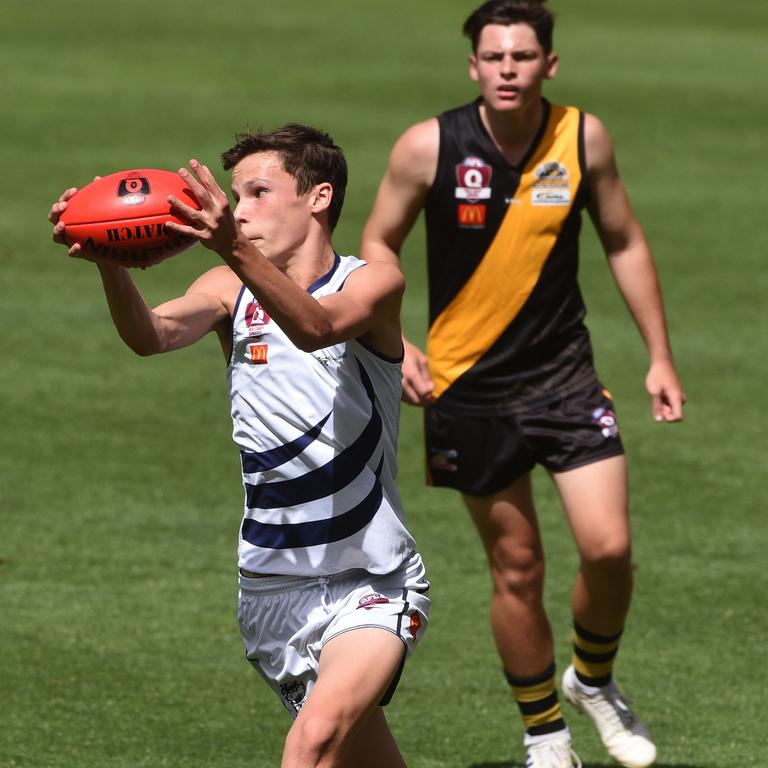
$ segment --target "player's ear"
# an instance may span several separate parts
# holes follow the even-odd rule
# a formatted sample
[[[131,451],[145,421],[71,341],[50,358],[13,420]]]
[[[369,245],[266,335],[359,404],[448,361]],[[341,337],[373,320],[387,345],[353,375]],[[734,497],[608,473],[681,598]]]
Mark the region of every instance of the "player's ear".
[[[313,212],[316,213],[327,209],[330,205],[333,195],[333,189],[331,184],[327,182],[322,182],[314,187],[310,195],[310,204]]]
[[[479,79],[477,68],[477,59],[476,55],[473,51],[472,53],[470,53],[468,58],[469,70],[469,76],[472,81],[477,82]]]
[[[559,57],[556,52],[552,51],[547,57],[547,70],[545,75],[545,79],[553,79],[557,72],[559,64]]]

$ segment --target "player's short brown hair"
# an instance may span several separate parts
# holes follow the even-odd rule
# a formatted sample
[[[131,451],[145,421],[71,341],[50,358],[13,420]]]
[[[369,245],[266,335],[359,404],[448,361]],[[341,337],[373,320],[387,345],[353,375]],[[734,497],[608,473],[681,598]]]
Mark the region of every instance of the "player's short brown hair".
[[[290,123],[269,132],[248,130],[235,136],[236,142],[234,146],[222,153],[221,157],[224,170],[230,170],[248,155],[263,152],[275,152],[280,157],[283,170],[296,180],[297,195],[307,194],[316,184],[326,182],[331,184],[333,193],[328,212],[329,227],[332,231],[338,222],[343,205],[348,176],[347,165],[343,152],[328,133],[310,126],[298,123]]]
[[[553,46],[553,38],[555,15],[546,5],[546,0],[488,0],[472,12],[465,22],[463,28],[463,32],[471,41],[473,50],[477,49],[478,42],[483,28],[490,24],[497,24],[506,26],[519,23],[525,23],[532,27],[539,42],[546,54],[551,53]]]

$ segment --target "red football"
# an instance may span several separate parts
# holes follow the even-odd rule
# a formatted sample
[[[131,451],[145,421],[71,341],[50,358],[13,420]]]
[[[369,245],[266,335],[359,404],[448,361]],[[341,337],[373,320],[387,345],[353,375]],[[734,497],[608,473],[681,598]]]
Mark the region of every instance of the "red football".
[[[196,244],[196,239],[182,237],[166,228],[167,221],[181,223],[171,212],[167,197],[173,195],[183,202],[197,209],[201,208],[189,188],[177,173],[155,169],[141,169],[115,173],[98,179],[78,190],[70,200],[59,220],[65,224],[65,238],[70,245],[78,243],[83,246],[80,256],[92,261],[116,264],[128,267],[145,267],[153,265]]]

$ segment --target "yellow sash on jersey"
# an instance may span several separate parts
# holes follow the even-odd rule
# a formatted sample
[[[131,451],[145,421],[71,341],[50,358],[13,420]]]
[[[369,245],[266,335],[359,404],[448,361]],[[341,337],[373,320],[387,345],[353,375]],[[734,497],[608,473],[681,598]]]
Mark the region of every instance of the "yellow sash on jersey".
[[[430,372],[435,384],[434,396],[439,397],[484,355],[515,318],[538,282],[542,269],[573,206],[582,175],[578,155],[579,109],[552,105],[547,127],[538,147],[524,169],[519,186],[495,237],[478,266],[462,289],[436,318],[429,330],[427,344]]]

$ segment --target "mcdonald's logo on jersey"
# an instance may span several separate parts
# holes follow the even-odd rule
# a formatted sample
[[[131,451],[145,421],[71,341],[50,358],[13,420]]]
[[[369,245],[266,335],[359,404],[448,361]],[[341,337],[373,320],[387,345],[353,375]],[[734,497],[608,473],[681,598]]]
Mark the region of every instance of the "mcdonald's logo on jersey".
[[[268,344],[249,344],[247,349],[251,364],[268,364]]]
[[[486,206],[483,204],[459,204],[458,209],[458,223],[461,228],[471,228],[480,229],[485,227],[486,217]]]

